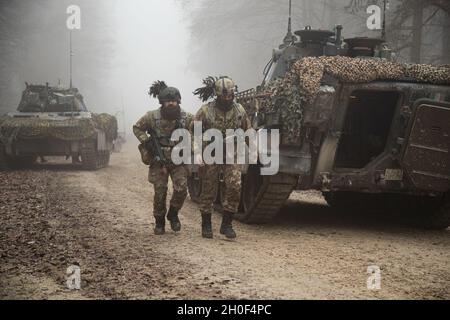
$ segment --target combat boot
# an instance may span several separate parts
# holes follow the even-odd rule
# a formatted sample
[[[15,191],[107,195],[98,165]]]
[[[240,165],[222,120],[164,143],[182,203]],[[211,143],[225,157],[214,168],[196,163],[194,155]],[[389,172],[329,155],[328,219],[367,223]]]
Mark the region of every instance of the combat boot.
[[[163,217],[155,217],[155,225],[154,234],[157,235],[161,235],[165,234],[165,218]]]
[[[221,234],[226,236],[226,238],[231,239],[232,239],[236,238],[236,234],[232,226],[233,213],[225,211],[223,213],[222,223],[221,225],[220,232]]]
[[[211,214],[202,214],[202,237],[205,238],[209,238],[209,239],[213,238],[213,235],[211,221]]]
[[[167,215],[167,219],[170,221],[171,229],[175,232],[179,232],[181,229],[181,225],[180,221],[178,217],[178,210],[171,206],[169,210]]]

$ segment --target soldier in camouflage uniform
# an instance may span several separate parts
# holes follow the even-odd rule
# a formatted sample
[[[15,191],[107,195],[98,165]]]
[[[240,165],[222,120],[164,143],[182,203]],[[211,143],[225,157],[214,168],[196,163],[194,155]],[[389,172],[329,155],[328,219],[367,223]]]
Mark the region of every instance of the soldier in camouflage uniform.
[[[200,175],[202,179],[202,192],[200,196],[200,209],[202,216],[202,236],[205,238],[213,238],[211,222],[211,216],[213,205],[217,191],[218,183],[218,175],[222,170],[225,184],[225,197],[223,205],[223,218],[220,230],[220,233],[231,239],[236,237],[236,233],[233,229],[232,224],[233,215],[237,212],[240,200],[241,184],[241,172],[237,165],[227,164],[220,165],[216,164],[212,165],[203,166],[200,171]],[[221,131],[224,137],[227,129],[242,129],[245,131],[251,127],[250,121],[244,109],[241,105],[234,101],[235,95],[235,84],[229,77],[223,77],[215,82],[214,89],[216,100],[207,104],[203,105],[196,115],[193,121],[200,121],[204,131],[211,129],[217,129]]]
[[[141,143],[140,148],[143,162],[149,165],[149,171],[148,180],[154,187],[154,203],[153,211],[155,219],[155,235],[161,235],[165,233],[166,200],[168,188],[168,178],[171,177],[173,186],[173,193],[167,218],[170,222],[172,230],[177,232],[181,230],[181,225],[178,216],[178,212],[182,207],[187,195],[187,173],[183,165],[174,165],[171,160],[171,152],[176,143],[171,140],[172,132],[177,129],[186,128],[192,119],[192,115],[188,114],[180,107],[181,96],[177,88],[167,87],[159,90],[158,98],[162,107],[156,110],[149,112],[140,119],[133,128],[134,133]],[[149,131],[155,132],[162,149],[167,163],[162,163],[155,160],[155,150],[149,150],[143,146],[149,146]]]

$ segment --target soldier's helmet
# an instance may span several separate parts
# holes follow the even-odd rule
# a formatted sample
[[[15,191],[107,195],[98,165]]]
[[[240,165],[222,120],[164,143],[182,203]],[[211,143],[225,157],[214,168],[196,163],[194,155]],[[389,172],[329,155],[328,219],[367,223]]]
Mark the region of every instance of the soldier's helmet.
[[[172,101],[178,101],[179,104],[181,101],[181,96],[180,92],[177,88],[173,87],[167,87],[162,90],[158,96],[159,101],[162,105],[163,102]]]
[[[222,77],[216,81],[215,84],[215,94],[219,97],[225,95],[232,94],[234,95],[236,87],[236,86],[232,79],[228,77]]]

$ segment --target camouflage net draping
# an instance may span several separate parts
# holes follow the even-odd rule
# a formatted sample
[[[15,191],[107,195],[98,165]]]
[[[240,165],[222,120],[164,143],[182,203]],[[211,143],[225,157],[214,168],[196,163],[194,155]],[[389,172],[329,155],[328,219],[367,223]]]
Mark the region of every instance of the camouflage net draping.
[[[81,140],[93,137],[97,129],[103,130],[106,134],[107,140],[113,140],[117,138],[118,125],[116,117],[106,114],[92,114],[92,119],[85,118],[79,119],[51,120],[47,120],[36,118],[16,118],[6,117],[0,118],[0,142],[4,144],[10,143],[18,139],[42,139],[51,138],[69,141]]]
[[[262,93],[258,95],[260,113],[280,112],[282,122],[282,132],[288,139],[293,141],[300,137],[303,117],[303,106],[313,103],[320,89],[323,77],[328,74],[343,83],[366,83],[378,80],[399,80],[406,79],[417,82],[433,84],[450,84],[450,65],[440,66],[398,63],[375,59],[366,59],[335,56],[333,57],[308,57],[298,60],[284,78],[267,83]]]
[[[107,139],[112,140],[113,140],[117,139],[118,135],[118,123],[117,118],[111,115],[104,113],[100,114],[96,114],[92,113],[92,118],[95,123],[97,129],[99,129],[103,130],[106,134]]]

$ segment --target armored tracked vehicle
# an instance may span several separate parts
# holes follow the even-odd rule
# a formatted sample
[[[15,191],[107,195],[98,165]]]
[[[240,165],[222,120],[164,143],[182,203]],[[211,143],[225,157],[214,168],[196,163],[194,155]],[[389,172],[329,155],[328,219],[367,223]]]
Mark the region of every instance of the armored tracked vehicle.
[[[329,205],[347,210],[358,208],[362,212],[375,207],[381,210],[396,210],[419,219],[422,226],[440,229],[450,226],[450,68],[446,66],[416,65],[396,63],[390,50],[383,40],[366,38],[341,39],[342,27],[338,26],[335,31],[305,29],[295,32],[298,38],[289,31],[282,45],[275,52],[265,71],[265,76],[261,86],[238,94],[237,99],[247,110],[253,121],[254,128],[279,129],[281,134],[279,157],[280,162],[279,173],[273,176],[260,175],[261,165],[250,165],[247,173],[243,175],[240,211],[236,218],[247,223],[267,223],[273,219],[294,190],[320,190]],[[191,196],[195,200],[201,192],[201,179],[191,177],[189,183]],[[220,207],[222,190],[218,189],[217,203]]]
[[[89,111],[85,105],[83,97],[76,88],[51,87],[47,85],[32,85],[26,84],[17,112],[10,113],[0,118],[0,170],[28,166],[32,164],[39,158],[44,159],[45,156],[62,156],[72,159],[73,164],[79,164],[89,170],[95,170],[107,166],[109,162],[114,140],[117,138],[117,119],[109,114],[96,114]]]

